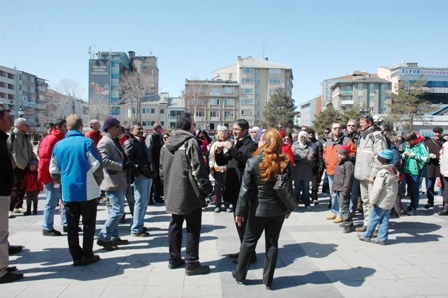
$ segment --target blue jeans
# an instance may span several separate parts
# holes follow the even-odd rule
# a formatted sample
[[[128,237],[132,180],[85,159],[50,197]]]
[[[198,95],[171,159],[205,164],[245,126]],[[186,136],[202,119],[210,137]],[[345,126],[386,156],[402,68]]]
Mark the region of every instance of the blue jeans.
[[[417,210],[419,203],[419,196],[420,196],[419,192],[419,188],[421,177],[420,175],[415,175],[405,174],[405,177],[408,188],[408,194],[410,197],[410,209],[415,210]]]
[[[356,211],[358,203],[358,198],[360,195],[360,181],[357,179],[353,179],[353,184],[350,199],[349,210],[354,213]]]
[[[142,175],[135,178],[134,183],[133,181],[134,187],[134,197],[135,201],[134,206],[133,221],[131,227],[131,233],[139,233],[143,231],[144,222],[144,218],[146,213],[148,202],[149,196],[149,192],[151,188],[152,184],[152,179],[146,177]]]
[[[378,242],[386,242],[388,239],[388,231],[390,216],[390,210],[385,210],[377,206],[370,208],[369,222],[368,223],[367,229],[364,234],[364,238],[371,239],[375,230],[376,226],[379,224],[377,239]]]
[[[120,189],[113,191],[106,191],[106,194],[109,200],[108,217],[105,223],[98,236],[98,240],[106,241],[110,241],[119,238],[118,226],[121,218],[124,213],[124,205],[125,189]]]
[[[55,208],[58,206],[60,194],[60,187],[58,188],[54,188],[53,182],[49,182],[44,184],[44,185],[46,192],[46,201],[44,209],[42,226],[44,230],[50,231],[54,229],[54,222]]]
[[[437,177],[432,178],[426,177],[426,181],[427,197],[427,203],[431,205],[434,205],[434,189],[436,178]]]
[[[332,191],[332,187],[334,179],[334,175],[328,175],[328,182],[329,186],[331,203],[331,207],[330,212],[334,213],[335,214],[339,217],[341,216],[340,212],[338,196],[337,193],[333,192]]]
[[[295,180],[294,183],[294,193],[297,201],[299,204],[300,198],[300,193],[302,193],[304,201],[305,206],[310,206],[310,200],[309,185],[310,181],[308,180]]]

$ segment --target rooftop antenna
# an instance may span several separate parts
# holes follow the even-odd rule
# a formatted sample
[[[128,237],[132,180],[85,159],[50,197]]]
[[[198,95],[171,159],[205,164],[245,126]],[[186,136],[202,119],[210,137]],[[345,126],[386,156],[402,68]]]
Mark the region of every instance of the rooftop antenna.
[[[263,51],[262,56],[264,60],[265,57],[265,43],[263,43]]]

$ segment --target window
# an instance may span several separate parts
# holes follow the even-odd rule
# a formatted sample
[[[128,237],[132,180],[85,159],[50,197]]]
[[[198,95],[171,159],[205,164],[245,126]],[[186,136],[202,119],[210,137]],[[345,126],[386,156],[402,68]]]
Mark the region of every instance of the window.
[[[151,108],[150,111],[151,114],[155,114],[155,109],[153,108]]]
[[[255,89],[255,94],[260,94],[260,89]]]
[[[160,109],[159,113],[162,114],[164,114],[164,109]]]
[[[253,115],[253,113],[254,115],[253,110],[249,110],[247,109],[245,110],[241,110],[241,115],[245,115],[245,116],[249,115]]]
[[[219,111],[210,111],[210,117],[219,117]]]
[[[271,95],[275,94],[276,90],[277,89],[269,89],[269,95]]]
[[[253,94],[253,89],[249,88],[243,88],[242,93],[245,94]]]
[[[224,113],[224,117],[227,118],[233,118],[234,116],[234,112],[232,111],[225,111]]]
[[[357,88],[358,90],[362,90],[363,88],[363,83],[358,83],[357,86],[358,84]]]
[[[272,79],[269,79],[269,84],[281,84],[281,80],[276,78]]]
[[[281,74],[281,69],[276,68],[272,68],[270,69],[269,69],[268,73],[271,74]]]
[[[227,94],[234,94],[234,87],[224,87],[223,90],[224,93]]]
[[[196,111],[196,117],[204,117],[204,112],[202,111]]]
[[[160,123],[163,127],[165,125],[164,122],[165,121],[160,121]]]
[[[225,105],[228,106],[234,106],[234,99],[225,99]]]
[[[243,73],[247,73],[245,74],[250,73],[254,73],[254,69],[253,68],[243,67]]]
[[[245,84],[253,84],[253,81],[255,81],[251,78],[242,78],[242,83]]]
[[[374,102],[374,97],[372,94],[369,98],[370,102]]]
[[[252,99],[241,99],[241,104],[244,105],[250,105],[254,104],[254,100]]]
[[[363,101],[363,96],[358,96],[358,100],[359,102]]]
[[[209,91],[209,95],[220,95],[220,88],[210,88]]]
[[[214,105],[215,106],[220,104],[219,99],[213,98],[209,100],[210,105]]]

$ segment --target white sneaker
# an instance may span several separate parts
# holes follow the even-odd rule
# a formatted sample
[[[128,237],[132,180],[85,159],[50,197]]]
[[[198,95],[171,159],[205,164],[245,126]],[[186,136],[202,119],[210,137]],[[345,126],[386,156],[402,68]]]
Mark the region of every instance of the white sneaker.
[[[12,211],[9,211],[9,216],[7,217],[11,218],[15,218],[15,216]]]
[[[24,213],[26,210],[23,208],[15,208],[14,211],[14,213]]]

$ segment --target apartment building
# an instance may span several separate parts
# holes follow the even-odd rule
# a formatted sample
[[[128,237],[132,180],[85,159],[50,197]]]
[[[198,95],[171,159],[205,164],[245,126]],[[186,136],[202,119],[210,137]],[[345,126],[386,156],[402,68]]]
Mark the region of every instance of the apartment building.
[[[390,99],[391,86],[391,82],[384,79],[379,78],[375,75],[355,71],[350,78],[345,78],[343,81],[337,82],[331,87],[332,94],[331,101],[336,110],[346,110],[356,106],[361,110],[373,114],[383,114],[388,112],[386,104]]]
[[[313,126],[313,122],[315,118],[315,116],[319,114],[321,112],[322,108],[322,98],[323,97],[319,96],[317,97],[312,99],[301,104],[300,107],[300,118],[299,120],[294,122],[295,125],[304,126]]]
[[[45,94],[47,89],[47,85],[44,79],[39,78],[35,75],[22,71],[10,68],[4,66],[0,66],[0,103],[10,109],[13,118],[24,117],[26,118],[29,125],[29,131],[38,133],[43,131],[43,121],[45,118],[41,116],[45,111]]]
[[[226,81],[218,79],[219,80],[185,80],[185,90],[184,94],[185,100],[185,110],[195,115],[196,125],[198,129],[204,129],[212,132],[216,129],[218,125],[223,125],[230,127],[236,119],[244,116],[240,114],[240,105],[241,103],[239,99],[240,91],[238,82],[230,80]]]
[[[260,59],[249,57],[243,58],[238,56],[236,64],[213,71],[214,79],[225,81],[236,81],[239,87],[238,102],[239,106],[234,115],[235,119],[242,118],[246,119],[252,125],[257,124],[264,119],[263,114],[266,104],[269,100],[270,96],[279,88],[283,88],[288,96],[292,96],[293,80],[293,73],[291,67],[269,61],[268,58]]]

